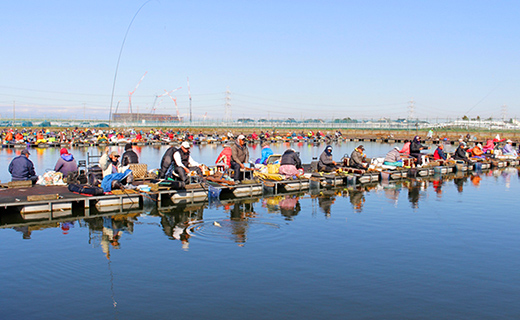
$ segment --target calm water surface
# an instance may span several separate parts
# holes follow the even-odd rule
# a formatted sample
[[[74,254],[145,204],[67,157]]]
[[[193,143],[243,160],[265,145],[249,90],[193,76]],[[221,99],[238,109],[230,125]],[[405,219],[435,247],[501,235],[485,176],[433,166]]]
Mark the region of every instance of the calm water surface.
[[[195,205],[168,211],[157,211],[152,205],[141,212],[14,227],[5,225],[0,231],[0,319],[40,319],[59,318],[88,319],[267,319],[280,318],[287,319],[514,319],[520,317],[520,307],[517,302],[520,297],[520,217],[517,197],[520,191],[518,171],[514,168],[472,176],[332,190],[316,190],[306,194],[247,199],[243,201]],[[53,166],[60,150],[46,149],[32,152],[31,157],[40,173]],[[195,159],[209,164],[213,162],[221,147],[192,148]],[[156,167],[166,147],[140,149],[141,160]],[[297,147],[305,163],[320,154],[325,145],[315,148],[304,144]],[[368,155],[384,155],[392,146],[365,143]],[[356,146],[352,144],[335,145],[336,160]],[[1,149],[2,163],[9,163],[13,150]],[[77,159],[83,159],[87,149],[74,149]],[[275,152],[284,150],[286,145],[273,145]],[[250,152],[255,157],[261,153],[258,147]],[[10,175],[3,173],[0,180],[8,181]]]

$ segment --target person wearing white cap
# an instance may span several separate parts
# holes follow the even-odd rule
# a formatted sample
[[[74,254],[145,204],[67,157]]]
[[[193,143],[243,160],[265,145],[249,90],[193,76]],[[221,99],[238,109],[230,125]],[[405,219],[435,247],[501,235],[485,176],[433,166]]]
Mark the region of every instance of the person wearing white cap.
[[[245,143],[245,136],[241,134],[237,138],[236,142],[232,145],[231,149],[232,153],[231,158],[231,167],[234,171],[233,177],[234,181],[239,181],[243,179],[243,174],[242,176],[240,170],[245,168],[244,164],[248,162],[249,156],[249,152],[247,147]]]
[[[506,144],[503,148],[503,155],[507,155],[517,157],[518,155],[516,151],[516,150],[513,149],[512,142],[509,138],[506,142]]]
[[[12,176],[12,181],[18,181],[31,180],[33,185],[37,182],[38,178],[36,174],[34,169],[34,165],[29,158],[30,153],[28,149],[23,149],[20,156],[14,158],[9,165],[8,171]]]
[[[182,143],[180,148],[176,150],[173,154],[173,160],[172,164],[173,168],[172,168],[179,177],[180,180],[188,184],[190,170],[191,171],[196,171],[197,175],[202,176],[202,172],[200,168],[199,169],[200,164],[193,160],[190,154],[190,143],[186,141],[182,142]]]
[[[401,167],[403,166],[403,162],[401,158],[399,151],[401,149],[397,146],[396,146],[386,154],[383,164],[386,165],[392,166]]]

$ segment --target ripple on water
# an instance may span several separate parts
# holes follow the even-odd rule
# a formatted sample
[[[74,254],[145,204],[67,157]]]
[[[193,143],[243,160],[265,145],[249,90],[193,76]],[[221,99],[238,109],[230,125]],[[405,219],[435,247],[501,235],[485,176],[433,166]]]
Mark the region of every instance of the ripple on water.
[[[250,239],[254,239],[255,242],[273,240],[279,239],[282,235],[281,225],[275,223],[263,221],[256,219],[237,220],[229,219],[224,219],[222,220],[201,220],[194,223],[190,228],[192,235],[206,241],[219,242],[226,242],[233,241],[239,243],[244,243]]]

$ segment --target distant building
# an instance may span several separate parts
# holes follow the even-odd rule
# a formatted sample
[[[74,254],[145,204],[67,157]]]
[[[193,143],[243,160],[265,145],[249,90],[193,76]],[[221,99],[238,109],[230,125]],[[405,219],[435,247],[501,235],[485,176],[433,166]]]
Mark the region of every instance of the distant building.
[[[140,122],[144,121],[149,122],[182,122],[182,117],[175,116],[166,114],[162,114],[140,113],[114,113],[112,116],[112,121],[117,122]]]

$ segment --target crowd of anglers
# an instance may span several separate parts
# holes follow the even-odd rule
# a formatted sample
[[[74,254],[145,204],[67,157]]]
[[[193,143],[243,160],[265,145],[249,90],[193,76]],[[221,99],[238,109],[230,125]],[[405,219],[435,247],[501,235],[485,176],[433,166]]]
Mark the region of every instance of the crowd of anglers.
[[[275,154],[270,147],[270,140],[263,140],[262,144],[261,157],[257,159],[250,159],[247,144],[248,137],[241,134],[235,138],[232,134],[226,134],[228,143],[225,144],[214,165],[227,175],[228,180],[238,184],[245,178],[243,172],[247,170],[256,170],[267,173],[268,166],[274,167],[277,172],[269,172],[292,178],[304,175],[305,171],[299,153],[290,147],[274,161],[269,162],[270,157]],[[511,140],[501,139],[498,135],[493,139],[489,139],[484,147],[478,142],[469,147],[467,142],[461,139],[457,148],[452,154],[445,153],[443,143],[439,144],[432,155],[427,153],[429,146],[425,146],[419,136],[415,136],[411,141],[405,140],[403,147],[395,146],[386,154],[382,164],[392,168],[407,166],[422,166],[427,159],[438,160],[457,160],[469,163],[492,157],[506,157],[517,158],[518,152],[513,146]],[[207,174],[208,167],[195,161],[190,154],[192,143],[188,140],[184,140],[179,147],[173,146],[168,148],[162,157],[157,170],[153,171],[152,179],[163,181],[167,180],[180,182],[184,185],[194,181],[191,177],[196,176],[201,178],[197,181],[205,181],[203,172]],[[139,164],[139,156],[133,151],[132,143],[126,143],[125,152],[121,155],[107,146],[99,159],[98,168],[100,172],[98,179],[88,180],[92,184],[100,184],[105,191],[110,191],[116,182],[120,186],[131,186],[133,181],[132,165]],[[366,156],[364,146],[360,145],[353,150],[349,157],[343,157],[339,163],[333,159],[333,149],[332,145],[327,145],[321,154],[317,162],[317,172],[332,172],[341,171],[344,167],[362,170],[369,170],[374,161]],[[33,184],[40,183],[42,178],[35,173],[33,162],[29,159],[30,153],[28,149],[23,149],[20,156],[14,158],[9,165],[8,169],[13,181],[30,180]],[[62,148],[53,171],[60,174],[65,182],[71,183],[86,182],[79,179],[78,165],[73,155],[66,148]]]
[[[212,142],[216,141],[225,142],[235,139],[235,135],[231,132],[216,132],[208,133],[200,131],[195,133],[188,130],[160,129],[139,130],[133,129],[109,130],[81,128],[68,128],[63,130],[41,129],[20,129],[11,128],[0,131],[0,140],[3,145],[16,144],[31,144],[35,145],[49,143],[68,143],[72,144],[81,143],[96,144],[154,142],[181,142],[186,141],[194,143],[203,141]],[[299,132],[293,131],[283,134],[275,130],[267,131],[253,132],[245,136],[248,140],[253,141],[257,140],[262,141],[281,139],[295,139],[299,140],[316,139],[330,140],[337,139],[342,137],[342,133],[338,130],[332,133],[328,132],[316,131]]]

